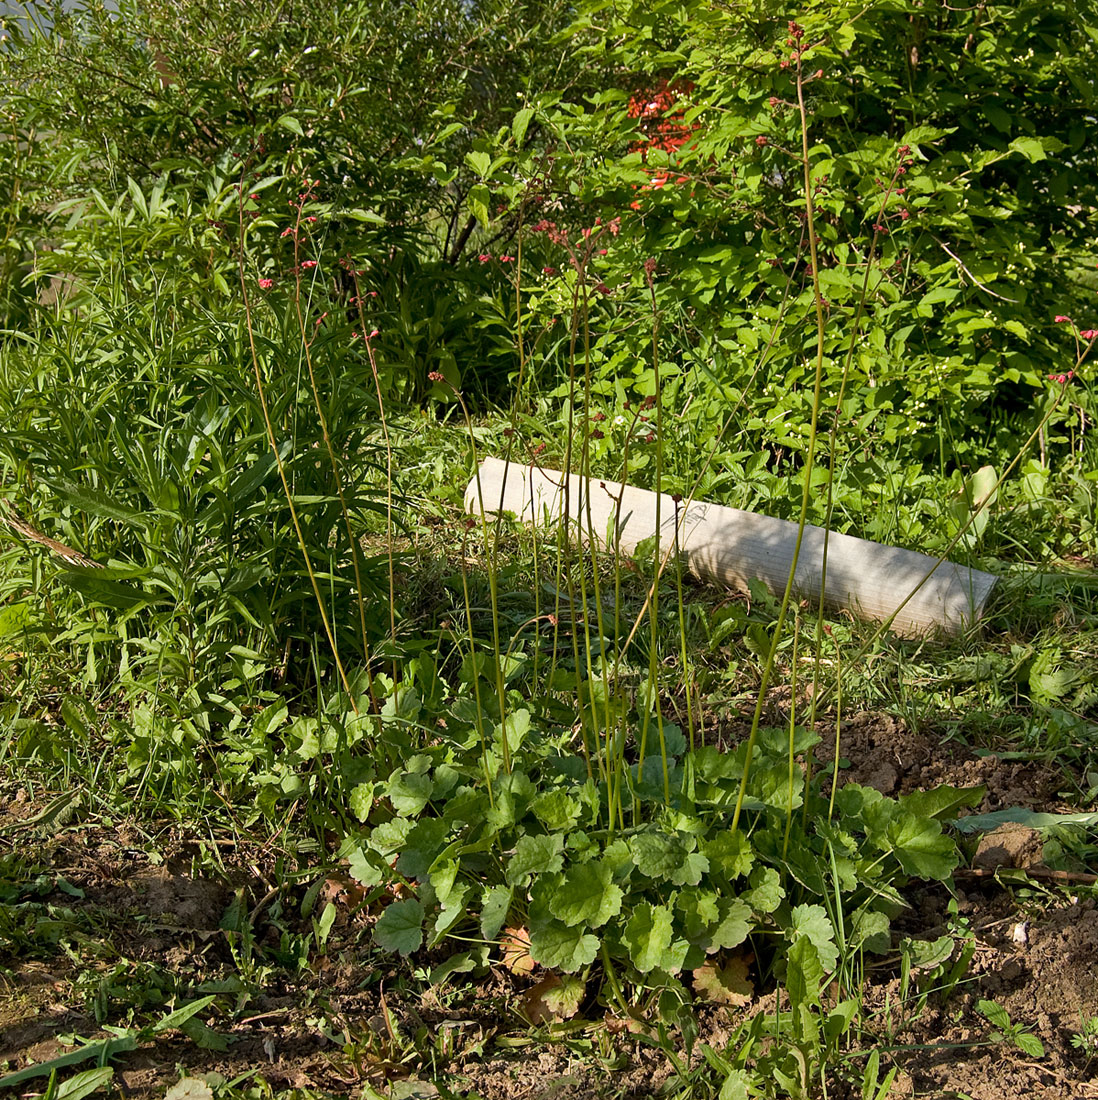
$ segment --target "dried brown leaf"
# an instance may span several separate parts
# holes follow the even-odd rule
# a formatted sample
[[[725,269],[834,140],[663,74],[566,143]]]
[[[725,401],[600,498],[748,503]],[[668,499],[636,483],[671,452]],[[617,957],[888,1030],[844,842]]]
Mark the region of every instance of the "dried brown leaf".
[[[528,990],[524,997],[524,1005],[527,1018],[533,1023],[551,1023],[571,1018],[577,1014],[586,990],[585,984],[581,979],[568,975],[563,976],[549,975]]]
[[[723,966],[713,963],[707,963],[693,971],[693,984],[695,992],[701,1000],[739,1007],[750,1003],[754,994],[754,987],[748,976],[749,958],[738,955],[733,957]]]
[[[513,973],[520,975],[529,975],[535,968],[536,964],[530,953],[529,933],[525,928],[507,927],[504,931],[501,940],[501,953],[503,964]]]

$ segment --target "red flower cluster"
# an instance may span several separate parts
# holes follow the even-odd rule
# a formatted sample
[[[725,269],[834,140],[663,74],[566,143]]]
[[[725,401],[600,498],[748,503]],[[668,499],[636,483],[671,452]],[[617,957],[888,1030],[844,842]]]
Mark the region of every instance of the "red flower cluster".
[[[660,149],[669,153],[675,152],[685,144],[697,127],[683,122],[684,109],[675,109],[678,100],[694,91],[694,84],[686,80],[667,81],[662,79],[652,88],[640,90],[629,99],[628,116],[637,119],[646,139],[634,145],[633,150],[645,153],[650,148]]]

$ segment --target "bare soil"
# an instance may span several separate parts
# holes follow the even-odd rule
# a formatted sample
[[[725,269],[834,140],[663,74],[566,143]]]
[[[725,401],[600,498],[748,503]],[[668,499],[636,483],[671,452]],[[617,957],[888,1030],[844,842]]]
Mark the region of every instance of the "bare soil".
[[[401,1099],[468,1094],[490,1100],[571,1100],[654,1096],[674,1078],[667,1059],[622,1022],[606,1018],[596,1004],[584,1004],[577,1019],[531,1030],[528,991],[541,975],[517,976],[499,965],[474,985],[463,975],[432,989],[405,964],[380,962],[369,946],[370,913],[354,883],[332,870],[322,852],[297,852],[286,844],[92,819],[79,809],[36,825],[45,802],[0,784],[0,891],[19,883],[19,898],[0,896],[0,1034],[0,1076],[73,1050],[63,1037],[104,1038],[103,1023],[122,1027],[151,1020],[203,992],[220,992],[219,1010],[204,1018],[221,1039],[164,1031],[117,1058],[114,1083],[124,1097],[159,1097],[184,1074],[227,1082],[254,1073],[276,1087],[358,1097],[368,1084]],[[967,972],[947,999],[929,989],[922,1005],[901,1004],[898,955],[868,971],[863,991],[869,1030],[860,1042],[899,1070],[891,1096],[1055,1100],[1098,1098],[1098,1058],[1072,1045],[1087,1016],[1098,1014],[1098,892],[1085,876],[1043,876],[1042,843],[1033,831],[1013,826],[971,844],[971,864],[954,878],[955,914],[946,888],[914,890],[897,934],[928,941],[968,927],[976,948]],[[891,795],[944,784],[987,787],[982,811],[1012,806],[1066,811],[1064,773],[1035,762],[981,757],[908,729],[892,717],[866,714],[848,723],[842,749],[847,777]],[[1009,1042],[993,1042],[990,1022],[975,1007],[986,997],[1041,1040],[1046,1054],[1036,1059]],[[773,1008],[773,993],[741,1008],[699,1007],[701,1039],[718,1046],[745,1014]],[[322,950],[301,904],[309,885],[324,875],[320,898],[336,904],[337,920]],[[231,931],[233,909],[252,918],[254,945]],[[834,1099],[861,1095],[838,1079],[828,1089]],[[45,1078],[26,1083],[26,1096],[44,1093]],[[33,871],[35,882],[18,881],[19,867]],[[414,961],[429,968],[442,957]]]

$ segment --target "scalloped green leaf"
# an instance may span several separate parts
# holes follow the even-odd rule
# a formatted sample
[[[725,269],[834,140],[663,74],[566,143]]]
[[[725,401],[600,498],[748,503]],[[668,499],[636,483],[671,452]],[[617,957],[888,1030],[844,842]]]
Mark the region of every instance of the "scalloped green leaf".
[[[527,884],[531,875],[559,872],[563,865],[563,839],[558,833],[551,834],[526,834],[518,840],[514,853],[508,862],[505,875],[508,885],[515,886]]]
[[[378,946],[387,951],[408,955],[420,948],[423,938],[423,930],[424,908],[420,901],[413,899],[405,899],[390,903],[379,918],[374,928],[373,937]]]
[[[612,868],[603,862],[587,862],[570,867],[565,874],[560,888],[549,901],[549,909],[553,916],[570,926],[583,925],[597,929],[621,911],[623,896],[622,889],[612,882]]]
[[[673,947],[673,928],[671,911],[666,907],[644,902],[637,905],[626,924],[622,938],[629,951],[631,961],[641,973],[647,973],[656,968],[673,971],[681,967],[688,945],[683,941]]]
[[[550,921],[532,930],[530,936],[530,955],[538,963],[548,968],[575,972],[594,962],[599,946],[599,937],[583,931],[582,926],[571,927],[558,921]]]

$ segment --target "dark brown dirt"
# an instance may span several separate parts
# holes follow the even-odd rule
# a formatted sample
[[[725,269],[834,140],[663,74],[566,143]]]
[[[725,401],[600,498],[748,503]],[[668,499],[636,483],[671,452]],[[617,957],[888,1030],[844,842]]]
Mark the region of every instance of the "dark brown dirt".
[[[162,1097],[182,1072],[220,1082],[255,1071],[275,1088],[310,1089],[333,1096],[361,1096],[367,1086],[390,1090],[394,1100],[429,1100],[440,1091],[492,1100],[590,1100],[653,1096],[675,1079],[667,1059],[628,1027],[587,1003],[577,1018],[534,1033],[522,1017],[534,981],[497,968],[472,989],[458,979],[435,989],[368,949],[372,912],[353,883],[323,866],[324,855],[226,837],[189,835],[175,826],[153,834],[133,823],[96,822],[84,812],[34,825],[49,799],[31,801],[0,784],[0,889],[16,865],[33,866],[43,879],[5,910],[18,915],[0,940],[0,1075],[69,1051],[61,1036],[105,1037],[100,1025],[150,1021],[206,991],[223,994],[204,1021],[227,1042],[212,1050],[174,1030],[146,1037],[139,1049],[116,1059],[115,1083],[126,1097]],[[880,1048],[883,1068],[897,1066],[893,1097],[1060,1100],[1098,1100],[1098,1059],[1072,1045],[1087,1016],[1098,1014],[1098,892],[1091,886],[1025,881],[1011,894],[999,881],[1010,868],[1042,868],[1041,838],[1021,827],[1008,827],[972,845],[973,868],[956,875],[956,914],[944,887],[912,893],[897,933],[925,941],[948,935],[973,943],[972,961],[949,996],[928,986],[917,1001],[918,973],[904,1003],[897,955],[865,974],[863,1051]],[[941,784],[987,787],[982,811],[1014,806],[1062,810],[1063,775],[1039,763],[973,756],[880,715],[859,715],[845,725],[843,777],[894,795]],[[976,1004],[991,999],[1045,1046],[1041,1059],[992,1038],[992,1028]],[[700,1037],[719,1047],[746,1013],[773,1010],[773,993],[744,1008],[699,1008]],[[308,886],[327,873],[319,899],[337,905],[338,917],[323,948],[300,907]],[[832,1100],[860,1097],[860,1086],[836,1078],[827,1089]],[[254,946],[234,931],[233,911],[252,917]],[[27,1095],[42,1093],[45,1080],[27,1082]]]

